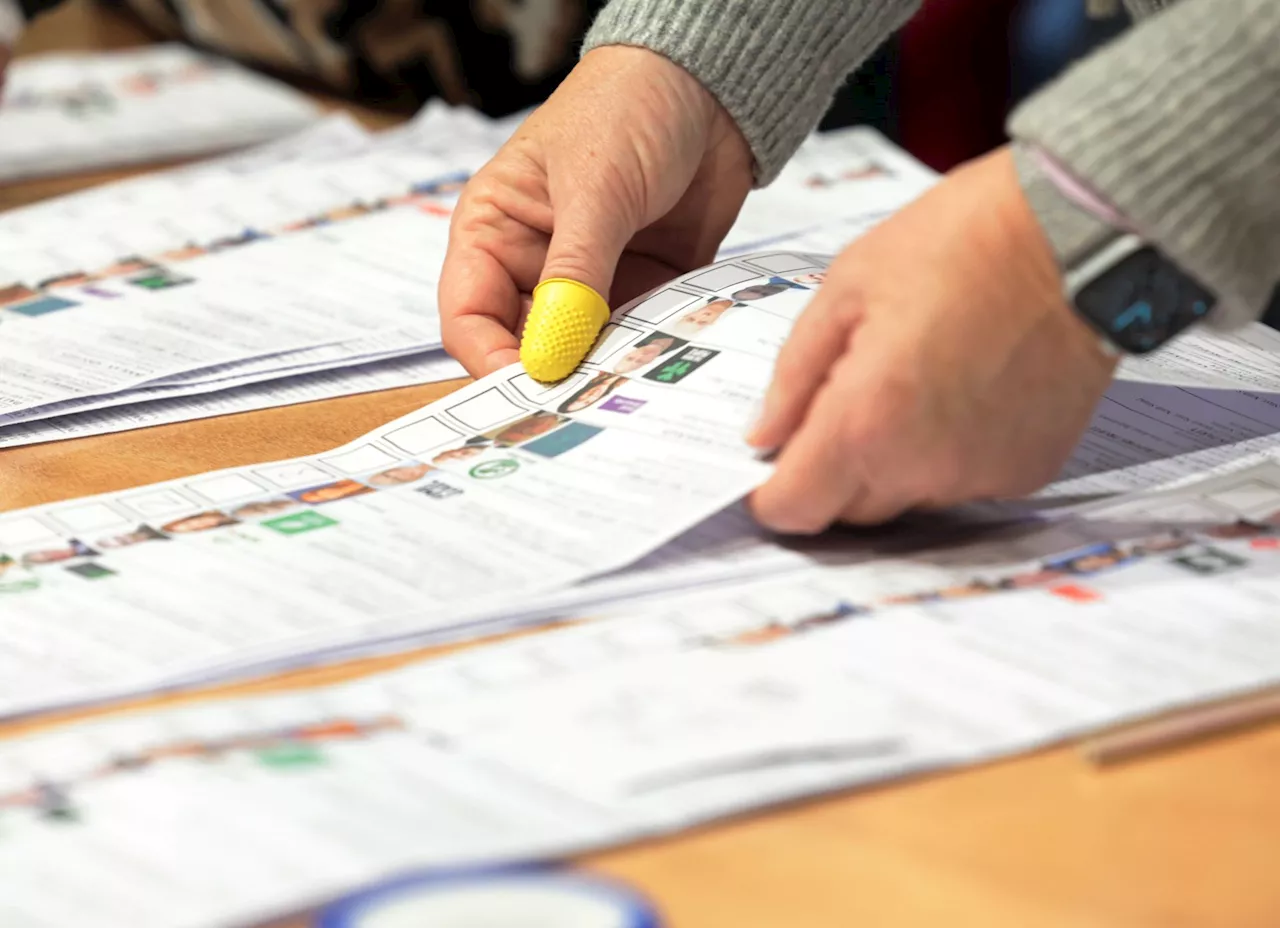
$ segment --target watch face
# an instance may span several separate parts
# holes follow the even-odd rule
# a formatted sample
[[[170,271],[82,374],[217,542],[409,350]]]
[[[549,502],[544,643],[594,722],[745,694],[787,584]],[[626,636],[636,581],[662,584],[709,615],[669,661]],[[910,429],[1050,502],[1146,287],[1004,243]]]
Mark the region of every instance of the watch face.
[[[1184,329],[1208,315],[1216,301],[1216,297],[1152,248],[1145,246],[1129,254],[1079,290],[1073,298],[1078,311],[1102,331],[1118,348],[1130,353],[1144,353],[1157,348]]]

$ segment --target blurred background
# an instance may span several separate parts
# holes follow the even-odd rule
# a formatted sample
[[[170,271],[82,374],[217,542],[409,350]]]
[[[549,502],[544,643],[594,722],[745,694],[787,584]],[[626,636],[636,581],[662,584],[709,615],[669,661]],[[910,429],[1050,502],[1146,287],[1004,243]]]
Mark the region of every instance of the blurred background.
[[[413,109],[432,96],[468,103],[493,116],[505,115],[544,99],[572,65],[578,38],[605,0],[472,0],[468,3],[439,0],[67,0],[29,29],[17,51],[131,45],[158,38],[180,38],[236,58],[311,89],[325,90],[392,110]],[[1120,32],[1128,23],[1120,0],[926,0],[917,16],[847,81],[821,127],[871,124],[932,168],[941,171],[1001,144],[1008,110],[1073,61]]]

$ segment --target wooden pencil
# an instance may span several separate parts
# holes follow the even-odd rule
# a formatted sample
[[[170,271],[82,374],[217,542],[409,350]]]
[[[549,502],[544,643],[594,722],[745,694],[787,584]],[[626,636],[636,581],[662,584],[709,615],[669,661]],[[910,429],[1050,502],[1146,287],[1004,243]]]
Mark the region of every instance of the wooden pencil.
[[[1088,738],[1083,745],[1085,756],[1092,762],[1100,766],[1117,763],[1197,741],[1280,719],[1280,687],[1221,701],[1174,711],[1150,720],[1120,727]]]

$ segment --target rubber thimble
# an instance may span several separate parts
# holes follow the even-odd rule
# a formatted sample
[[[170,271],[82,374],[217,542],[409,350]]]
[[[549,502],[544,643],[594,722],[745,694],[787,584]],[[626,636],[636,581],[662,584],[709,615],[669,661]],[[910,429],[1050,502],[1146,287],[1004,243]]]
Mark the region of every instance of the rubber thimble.
[[[520,357],[526,372],[537,381],[547,383],[560,380],[568,376],[587,355],[610,315],[608,304],[597,292],[587,285],[566,278],[551,278],[540,283],[533,292],[531,309],[525,325],[520,348]]]

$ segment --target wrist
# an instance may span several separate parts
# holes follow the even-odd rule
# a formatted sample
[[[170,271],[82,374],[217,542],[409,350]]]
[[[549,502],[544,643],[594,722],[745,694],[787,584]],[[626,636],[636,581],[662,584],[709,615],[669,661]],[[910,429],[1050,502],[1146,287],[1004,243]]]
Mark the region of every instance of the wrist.
[[[1158,348],[1190,326],[1206,321],[1218,303],[1216,295],[1170,261],[1126,215],[1044,151],[1025,144],[1014,144],[1014,156],[1022,189],[1062,271],[1064,296],[1079,319],[1091,326],[1111,353],[1144,353]]]
[[[1060,269],[1066,271],[1132,228],[1120,212],[1070,175],[1042,150],[1028,143],[1015,141],[1011,146],[1014,165],[1022,191],[1054,255]]]
[[[702,125],[710,125],[720,108],[714,96],[691,74],[677,63],[657,52],[644,47],[622,44],[599,45],[583,53],[579,67],[621,77],[627,82],[634,82],[636,91],[643,87],[657,92],[665,110],[690,118]]]

